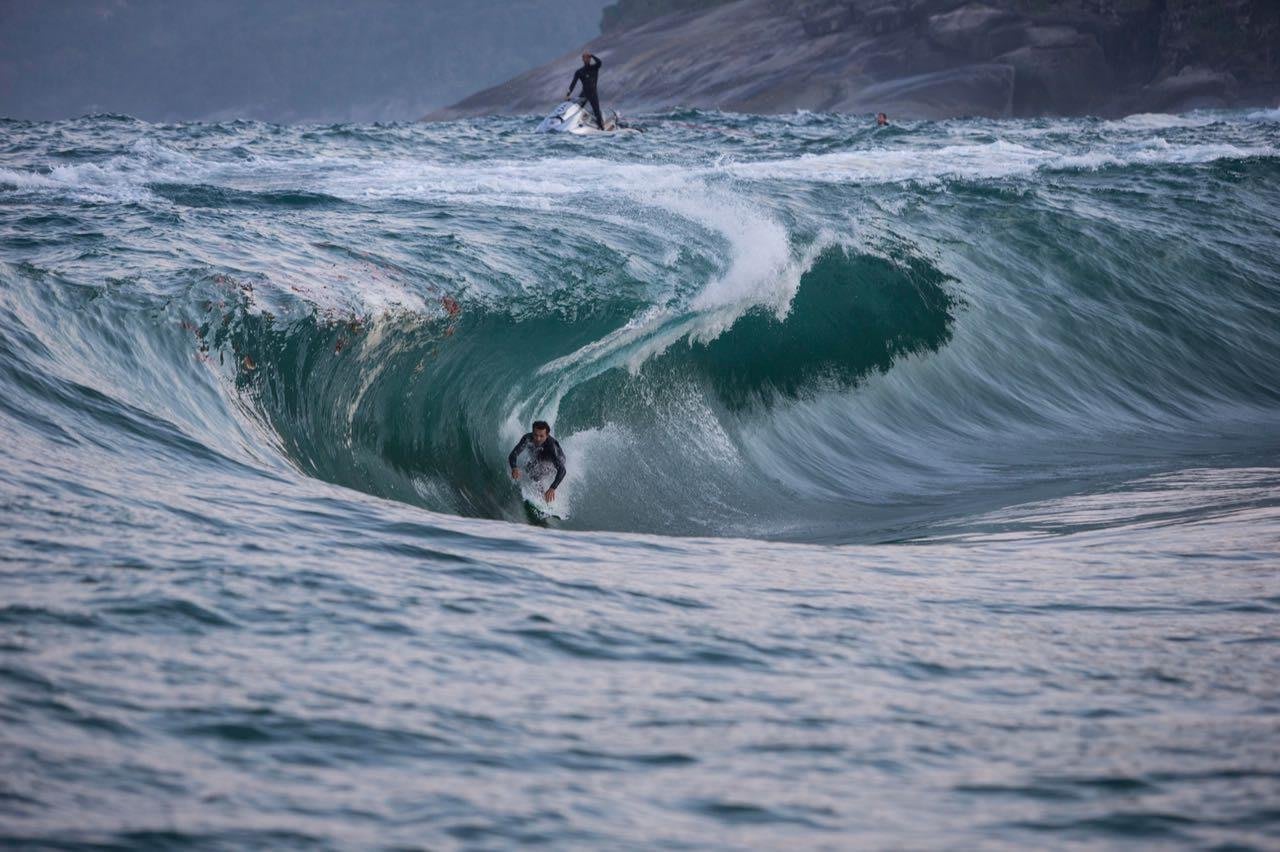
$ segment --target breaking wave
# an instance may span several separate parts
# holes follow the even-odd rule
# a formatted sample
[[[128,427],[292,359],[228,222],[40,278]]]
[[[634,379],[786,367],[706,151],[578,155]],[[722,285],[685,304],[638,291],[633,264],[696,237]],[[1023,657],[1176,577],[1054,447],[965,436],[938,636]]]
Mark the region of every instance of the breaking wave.
[[[832,540],[907,538],[1009,504],[1161,470],[1207,453],[1265,450],[1280,402],[1280,258],[1271,210],[1280,209],[1280,136],[1267,114],[1140,115],[1118,122],[944,122],[875,133],[838,117],[757,118],[687,113],[650,119],[661,131],[611,146],[529,137],[515,121],[433,126],[281,128],[249,122],[160,128],[106,116],[46,126],[8,122],[11,144],[0,161],[0,201],[8,211],[6,286],[7,391],[33,411],[96,402],[107,431],[150,420],[168,448],[178,439],[252,467],[279,467],[437,512],[527,521],[505,469],[505,454],[533,418],[550,419],[571,460],[563,495],[570,528]]]

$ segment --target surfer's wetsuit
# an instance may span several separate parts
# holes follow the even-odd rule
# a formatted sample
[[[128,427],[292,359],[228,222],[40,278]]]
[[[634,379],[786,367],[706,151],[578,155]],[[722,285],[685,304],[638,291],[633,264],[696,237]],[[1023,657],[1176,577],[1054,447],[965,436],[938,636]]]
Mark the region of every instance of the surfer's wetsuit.
[[[592,55],[588,63],[578,68],[571,81],[568,95],[572,95],[575,86],[581,81],[582,87],[582,94],[591,104],[599,128],[604,131],[604,126],[597,91],[597,78],[602,63],[598,56]]]
[[[522,451],[529,450],[529,459],[525,466],[526,472],[535,480],[543,480],[553,466],[557,474],[549,487],[553,489],[557,488],[566,475],[565,456],[557,440],[549,435],[541,445],[535,444],[533,432],[525,434],[508,456],[509,468],[516,469],[518,457]]]

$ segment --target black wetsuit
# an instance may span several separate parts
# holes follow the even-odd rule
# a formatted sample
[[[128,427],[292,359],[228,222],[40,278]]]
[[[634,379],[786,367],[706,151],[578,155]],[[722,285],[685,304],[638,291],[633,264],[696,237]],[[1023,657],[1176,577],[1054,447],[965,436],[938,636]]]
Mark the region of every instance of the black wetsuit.
[[[543,480],[553,467],[557,473],[549,488],[556,489],[566,475],[565,456],[558,442],[549,435],[541,445],[535,444],[533,432],[525,434],[509,455],[508,460],[510,469],[516,469],[518,457],[522,451],[529,450],[529,459],[525,466],[526,472],[536,481]]]
[[[581,81],[582,87],[582,94],[591,104],[599,128],[603,131],[604,127],[597,91],[597,78],[602,63],[599,57],[592,55],[589,62],[578,68],[573,77],[569,90],[571,96],[575,86]]]

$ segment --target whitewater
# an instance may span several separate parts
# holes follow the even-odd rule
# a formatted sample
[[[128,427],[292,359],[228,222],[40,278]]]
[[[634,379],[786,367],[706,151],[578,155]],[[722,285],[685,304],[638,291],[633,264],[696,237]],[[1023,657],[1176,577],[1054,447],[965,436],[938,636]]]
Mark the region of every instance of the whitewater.
[[[537,136],[532,117],[389,125],[153,124],[117,114],[0,126],[0,843],[31,848],[727,848],[1270,847],[1280,825],[1280,110],[1084,119],[909,121],[878,129],[863,115],[750,116],[692,110],[639,117],[645,132],[615,139]],[[506,454],[535,419],[549,420],[568,457],[563,521],[530,514],[506,467]]]

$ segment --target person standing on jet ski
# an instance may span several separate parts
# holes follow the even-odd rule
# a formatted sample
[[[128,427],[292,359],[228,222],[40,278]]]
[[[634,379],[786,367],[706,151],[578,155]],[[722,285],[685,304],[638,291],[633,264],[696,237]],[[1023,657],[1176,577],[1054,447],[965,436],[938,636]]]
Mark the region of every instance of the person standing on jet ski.
[[[585,51],[582,53],[583,66],[576,70],[565,100],[571,99],[574,87],[581,81],[582,87],[581,95],[591,103],[598,127],[602,130],[606,129],[602,118],[597,89],[597,77],[602,63],[599,57]]]

